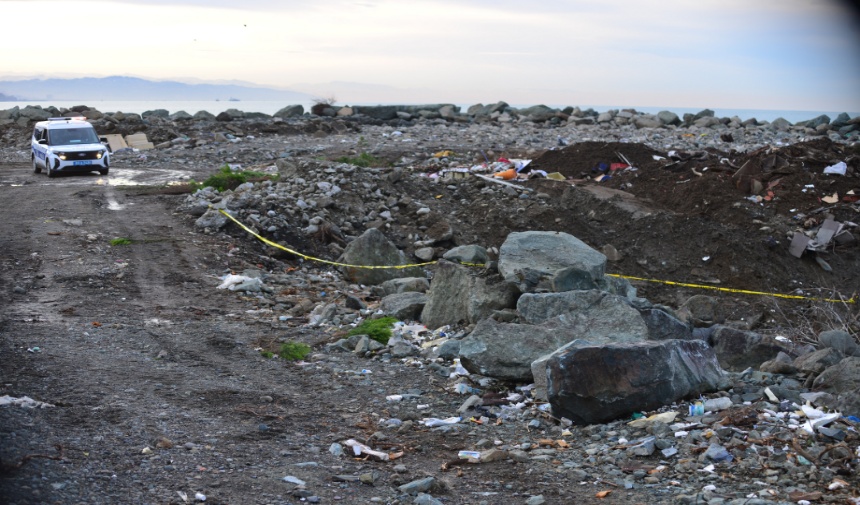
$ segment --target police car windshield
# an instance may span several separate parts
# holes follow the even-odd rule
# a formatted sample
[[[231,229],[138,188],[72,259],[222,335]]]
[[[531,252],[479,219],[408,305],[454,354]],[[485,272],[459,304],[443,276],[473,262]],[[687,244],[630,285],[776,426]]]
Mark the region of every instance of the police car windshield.
[[[99,143],[99,139],[92,128],[70,128],[66,129],[48,130],[49,145],[67,145],[90,144]]]

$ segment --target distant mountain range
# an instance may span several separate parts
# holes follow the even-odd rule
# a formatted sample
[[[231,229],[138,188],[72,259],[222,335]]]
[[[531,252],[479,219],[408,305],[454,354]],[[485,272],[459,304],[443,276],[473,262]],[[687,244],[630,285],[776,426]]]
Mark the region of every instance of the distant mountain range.
[[[171,81],[153,81],[132,77],[115,76],[102,78],[46,79],[9,80],[0,80],[0,101],[27,100],[35,101],[54,100],[101,100],[124,101],[147,100],[194,100],[209,101],[213,100],[272,101],[292,101],[299,102],[312,100],[315,96],[302,92],[229,84],[189,84]]]

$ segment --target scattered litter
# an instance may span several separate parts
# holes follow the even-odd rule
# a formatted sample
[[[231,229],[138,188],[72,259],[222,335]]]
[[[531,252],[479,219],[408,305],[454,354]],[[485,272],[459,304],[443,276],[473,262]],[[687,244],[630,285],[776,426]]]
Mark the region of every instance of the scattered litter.
[[[646,418],[637,419],[627,423],[630,426],[634,428],[644,428],[656,422],[669,423],[673,422],[678,413],[673,411],[653,415]]]
[[[291,475],[289,475],[282,478],[282,481],[285,482],[293,484],[297,486],[306,486],[306,482],[303,480]]]
[[[518,190],[530,192],[534,189],[524,187],[519,185],[496,179],[486,176],[479,174],[473,174],[476,176],[484,180],[511,187],[518,189]]]
[[[234,290],[236,285],[253,280],[251,277],[241,275],[229,274],[221,277],[222,283],[216,289],[229,289]]]
[[[789,248],[789,253],[798,258],[800,258],[804,251],[826,252],[834,240],[839,244],[854,242],[855,237],[847,228],[855,228],[857,225],[851,222],[838,222],[832,219],[826,219],[816,230],[812,230],[805,233],[796,230]],[[813,231],[815,231],[814,236],[810,236]]]
[[[481,453],[478,451],[470,451],[462,450],[458,452],[458,457],[461,459],[466,459],[479,461]]]
[[[18,406],[31,409],[53,407],[56,405],[34,400],[27,396],[19,398],[15,398],[8,395],[0,397],[0,407],[11,405],[12,406]]]
[[[389,454],[381,451],[377,451],[372,449],[368,446],[353,439],[348,439],[342,444],[352,448],[355,456],[359,457],[362,455],[376,459],[380,461],[388,461],[396,459],[402,456],[403,452]]]
[[[463,179],[469,176],[471,172],[469,168],[458,167],[460,168],[448,168],[444,169],[439,172],[439,176],[443,178],[448,180],[452,180]]]
[[[463,419],[460,417],[450,417],[445,419],[433,418],[428,418],[424,419],[421,423],[428,427],[448,426],[460,423]]]
[[[481,390],[471,387],[464,383],[459,383],[454,386],[454,391],[460,394],[480,394]]]
[[[126,145],[136,152],[140,150],[145,150],[152,149],[155,147],[153,143],[148,140],[146,133],[138,133],[134,134],[125,136],[125,141]]]
[[[829,166],[824,169],[823,174],[827,174],[846,175],[847,167],[847,163],[841,161],[833,165]]]
[[[832,490],[831,491],[845,487],[849,485],[846,481],[836,478],[835,477],[832,483],[828,485],[828,490]]]
[[[834,204],[839,202],[839,197],[838,192],[834,192],[831,196],[826,196],[821,198],[822,202],[830,204]]]
[[[698,401],[689,406],[689,416],[700,416],[704,415],[704,402]]]

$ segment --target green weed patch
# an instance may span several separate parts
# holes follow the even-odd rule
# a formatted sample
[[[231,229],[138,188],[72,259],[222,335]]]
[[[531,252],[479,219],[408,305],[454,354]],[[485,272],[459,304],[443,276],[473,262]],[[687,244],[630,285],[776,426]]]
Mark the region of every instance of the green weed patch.
[[[348,336],[357,335],[367,335],[372,339],[385,345],[387,344],[392,334],[392,326],[399,320],[392,317],[385,317],[378,319],[366,320],[348,332]]]

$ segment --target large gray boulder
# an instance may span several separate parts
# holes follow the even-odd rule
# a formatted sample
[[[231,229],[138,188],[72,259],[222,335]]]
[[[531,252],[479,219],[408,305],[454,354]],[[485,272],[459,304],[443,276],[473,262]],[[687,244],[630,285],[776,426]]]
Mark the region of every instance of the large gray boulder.
[[[841,330],[829,330],[820,333],[818,337],[819,344],[825,347],[833,348],[845,356],[849,356],[860,357],[860,347],[850,334]]]
[[[436,328],[449,324],[464,323],[468,324],[475,323],[487,317],[497,310],[515,307],[517,291],[504,281],[493,282],[493,278],[477,277],[473,275],[474,271],[470,268],[443,260],[438,262],[434,270],[434,275],[428,294],[427,303],[421,316],[421,322],[430,328]]]
[[[718,313],[719,309],[719,305],[718,300],[714,297],[703,295],[693,295],[684,302],[679,308],[679,313],[682,314],[682,319],[687,320],[698,327],[715,325],[720,317]]]
[[[522,292],[533,292],[538,289],[549,289],[553,279],[558,271],[572,267],[583,272],[596,282],[602,280],[605,272],[606,257],[572,235],[559,232],[528,231],[510,233],[500,248],[498,268],[500,273],[506,281],[516,284]]]
[[[214,121],[216,118],[216,116],[205,110],[197,111],[193,116],[194,121]]]
[[[39,107],[31,106],[28,105],[22,109],[17,113],[20,118],[25,118],[29,121],[42,121],[46,120],[51,116],[50,112]]]
[[[547,392],[554,416],[567,418],[578,424],[589,424],[605,422],[639,411],[650,410],[683,398],[715,390],[724,385],[725,376],[712,349],[703,341],[667,340],[600,346],[571,346],[565,351],[554,356],[547,361]]]
[[[520,116],[534,122],[541,122],[546,121],[556,116],[559,110],[540,104],[542,105],[536,105],[526,108],[518,109],[517,112]]]
[[[154,117],[166,119],[169,118],[170,112],[166,109],[155,109],[153,110],[149,110],[145,111],[140,115],[144,118],[149,118]],[[236,110],[235,108],[231,110]]]
[[[17,105],[9,109],[0,110],[0,120],[14,120],[19,117],[20,109]]]
[[[455,247],[444,253],[443,258],[450,261],[454,262],[474,264],[485,265],[489,259],[489,256],[486,248],[476,245],[463,245]]]
[[[633,300],[637,298],[637,291],[627,279],[615,276],[611,274],[606,274],[603,281],[599,286],[599,289],[606,292],[624,297],[629,300]]]
[[[635,116],[632,121],[634,125],[637,129],[646,128],[658,128],[663,126],[663,124],[659,118],[654,116]]]
[[[770,123],[770,129],[777,131],[788,131],[792,126],[790,122],[783,118],[779,117]]]
[[[558,329],[559,333],[567,335],[566,340],[583,339],[595,343],[613,343],[642,341],[648,337],[648,328],[637,310],[632,307],[623,297],[596,290],[589,291],[573,291],[558,293],[522,294],[517,303],[517,310],[524,322],[534,325],[546,323],[545,326]]]
[[[648,330],[648,339],[653,340],[663,340],[678,339],[685,340],[694,339],[692,326],[679,320],[671,314],[659,308],[652,307],[638,310]]]
[[[374,119],[385,120],[396,119],[398,110],[397,106],[391,105],[378,105],[376,106],[357,106],[353,107],[356,114],[361,114]]]
[[[669,125],[680,126],[681,122],[680,118],[673,112],[664,110],[657,113],[657,118],[664,124]]]
[[[479,322],[471,334],[460,341],[460,362],[469,372],[505,380],[528,381],[532,378],[531,363],[546,354],[550,353],[574,339],[574,337],[554,329],[541,326],[505,323],[499,323],[492,319],[486,319]]]
[[[210,208],[195,221],[195,226],[203,230],[209,229],[210,231],[219,230],[227,225],[228,218],[222,214],[215,208]]]
[[[562,346],[551,353],[543,355],[531,363],[532,378],[534,385],[532,392],[533,398],[539,401],[547,401],[547,362],[554,357],[563,353],[573,346],[585,347],[593,344],[585,340],[577,339]]]
[[[181,110],[170,114],[169,119],[173,121],[191,121],[193,118],[193,116],[185,111]]]
[[[276,167],[277,167],[280,180],[287,181],[299,176],[301,169],[299,164],[295,159],[287,157],[289,158],[279,158],[275,160]]]
[[[832,348],[827,347],[810,353],[800,356],[794,360],[793,365],[802,372],[807,373],[819,374],[829,367],[838,363],[842,360],[843,356],[840,352]]]
[[[401,278],[393,279],[383,282],[381,286],[386,295],[398,293],[412,292],[425,293],[429,290],[430,285],[428,280],[423,277],[408,277],[406,278]]]
[[[289,105],[280,109],[274,113],[274,117],[276,117],[284,119],[294,117],[302,116],[304,113],[304,108],[300,103],[295,105]]]
[[[795,123],[795,126],[803,126],[814,129],[821,125],[828,125],[830,122],[830,117],[824,114],[816,117],[812,119]]]
[[[837,129],[845,126],[851,121],[851,117],[846,113],[842,111],[830,124],[832,128]]]
[[[503,112],[510,107],[506,102],[501,101],[494,104],[483,105],[479,103],[468,108],[467,113],[469,115],[477,117],[482,117],[489,116],[496,112]]]
[[[549,281],[552,292],[559,292],[600,289],[603,284],[599,281],[593,279],[590,272],[581,269],[577,267],[568,267],[556,271]]]
[[[426,303],[427,298],[426,294],[414,292],[405,292],[388,295],[381,300],[380,309],[384,314],[389,315],[403,321],[413,321],[418,320]]]
[[[485,107],[482,103],[478,103],[470,106],[467,110],[466,114],[472,116],[482,116],[489,115],[489,113],[485,111]]]
[[[359,266],[341,267],[342,274],[352,282],[368,285],[380,284],[391,279],[403,277],[416,277],[423,276],[423,272],[420,267],[396,268],[361,268],[361,266],[376,266],[393,267],[410,264],[405,253],[401,251],[376,228],[370,228],[357,238],[348,244],[338,262]]]
[[[750,367],[757,368],[762,364],[775,358],[780,351],[790,354],[791,350],[789,346],[770,336],[764,336],[754,332],[741,330],[725,326],[717,325],[711,334],[710,342],[719,360],[720,365],[724,368],[731,371],[742,371]]]
[[[813,382],[813,390],[830,393],[833,397],[827,402],[829,407],[839,411],[846,416],[860,416],[860,357],[847,357],[836,364],[825,369]]]

